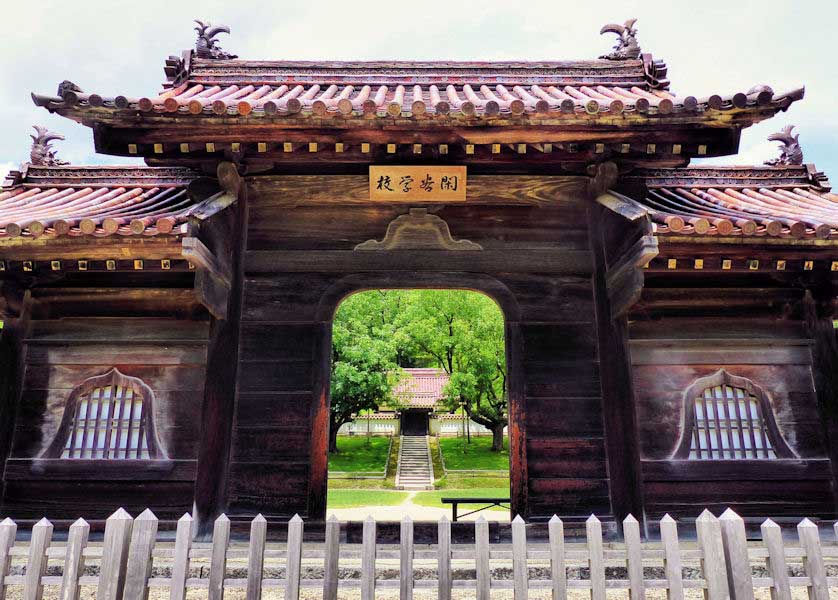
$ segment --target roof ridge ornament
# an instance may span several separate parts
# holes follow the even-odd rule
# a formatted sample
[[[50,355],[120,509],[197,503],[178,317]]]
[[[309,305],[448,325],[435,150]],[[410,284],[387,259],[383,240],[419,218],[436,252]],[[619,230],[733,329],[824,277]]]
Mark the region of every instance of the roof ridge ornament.
[[[199,20],[195,20],[198,26],[194,28],[198,35],[196,42],[195,52],[199,58],[221,60],[234,59],[238,56],[227,53],[218,46],[216,36],[221,33],[231,34],[229,26],[223,25],[212,26],[209,22],[203,22]]]
[[[799,134],[792,134],[795,125],[786,125],[781,131],[768,136],[768,141],[779,141],[783,145],[780,149],[780,157],[766,161],[764,164],[770,166],[799,166],[803,164],[803,152],[799,142]]]
[[[615,33],[618,37],[617,42],[613,49],[609,54],[600,56],[599,59],[614,60],[635,60],[640,58],[641,54],[641,49],[636,37],[638,31],[634,26],[636,22],[637,18],[630,18],[623,25],[615,24],[608,24],[602,27],[600,31],[600,35],[607,33]]]
[[[32,125],[38,135],[31,135],[33,142],[30,153],[30,164],[37,166],[45,166],[52,167],[69,165],[69,162],[58,159],[56,155],[56,151],[51,147],[51,142],[55,140],[64,140],[65,136],[51,132],[45,127],[37,125]]]

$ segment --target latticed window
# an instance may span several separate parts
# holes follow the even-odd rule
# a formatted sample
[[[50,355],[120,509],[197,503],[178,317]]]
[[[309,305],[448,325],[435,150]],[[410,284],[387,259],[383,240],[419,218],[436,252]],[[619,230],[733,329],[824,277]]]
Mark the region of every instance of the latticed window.
[[[152,410],[153,394],[150,388],[137,378],[128,377],[114,369],[104,375],[89,379],[73,390],[68,400],[61,426],[52,444],[45,453],[45,457],[69,459],[120,460],[132,459],[137,460],[166,458],[156,434]]]
[[[764,391],[748,379],[734,376],[722,370],[713,375],[697,380],[685,393],[685,423],[682,440],[675,458],[701,460],[773,459],[794,456],[777,429],[768,399]]]

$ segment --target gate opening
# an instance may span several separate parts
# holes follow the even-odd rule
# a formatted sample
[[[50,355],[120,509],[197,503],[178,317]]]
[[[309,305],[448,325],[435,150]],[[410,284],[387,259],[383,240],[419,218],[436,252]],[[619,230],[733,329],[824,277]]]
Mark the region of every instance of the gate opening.
[[[451,518],[455,505],[460,514],[471,512],[493,501],[500,505],[478,513],[491,520],[508,521],[510,491],[507,369],[504,314],[496,302],[484,293],[457,289],[381,290],[360,291],[345,298],[338,307],[333,320],[330,383],[329,469],[327,514],[346,520],[361,520],[371,515],[380,520],[397,520],[408,514],[415,520],[436,520],[444,514]]]

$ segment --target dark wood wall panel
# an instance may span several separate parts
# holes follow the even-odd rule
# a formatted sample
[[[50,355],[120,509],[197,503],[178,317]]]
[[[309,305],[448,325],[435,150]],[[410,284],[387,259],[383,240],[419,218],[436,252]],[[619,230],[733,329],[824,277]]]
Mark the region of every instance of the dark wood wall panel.
[[[363,262],[371,253],[358,253],[358,267],[353,267],[353,247],[370,239],[382,240],[391,220],[408,212],[409,205],[339,204],[339,187],[331,196],[299,189],[285,189],[286,182],[263,177],[249,195],[248,251],[265,255],[245,273],[237,407],[230,485],[230,513],[245,515],[268,508],[282,514],[307,513],[309,489],[317,493],[317,475],[326,439],[320,424],[324,373],[328,373],[329,348],[324,348],[334,311],[342,295],[370,287],[467,287],[493,295],[515,324],[516,340],[512,362],[519,363],[520,396],[527,413],[522,425],[522,469],[531,461],[532,469],[522,480],[530,518],[548,518],[554,513],[566,516],[586,516],[592,512],[608,516],[610,509],[592,284],[586,203],[559,199],[551,206],[448,205],[431,211],[447,223],[454,238],[471,240],[487,250],[502,250],[504,259],[487,271],[480,261],[472,263],[475,272],[463,271],[462,253],[430,252],[421,273],[398,271],[401,253],[375,253],[380,260]],[[585,264],[567,268],[545,263],[543,273],[527,252],[535,250],[575,251]],[[340,265],[333,265],[323,251],[344,251]],[[526,272],[517,269],[522,259],[528,259]],[[282,251],[305,251],[293,256]],[[283,269],[283,260],[294,261]]]
[[[229,486],[229,513],[233,515],[252,515],[260,512],[272,516],[307,515],[311,450],[311,412],[315,371],[319,365],[314,356],[319,327],[314,321],[319,300],[335,277],[315,277],[310,281],[300,275],[247,277],[245,281],[240,336],[239,372],[235,426],[233,432]]]
[[[121,505],[141,510],[147,506],[162,516],[178,516],[191,507],[194,482],[194,465],[200,441],[200,414],[205,372],[208,328],[206,322],[151,318],[66,318],[61,320],[32,322],[25,342],[26,356],[22,397],[17,409],[3,510],[16,516],[76,517],[80,514],[102,517]],[[141,378],[154,392],[154,416],[158,434],[169,458],[174,461],[175,467],[162,472],[144,470],[142,465],[131,465],[125,469],[136,469],[134,481],[123,473],[117,478],[95,468],[85,471],[73,468],[64,474],[60,469],[46,477],[30,470],[31,459],[39,457],[57,433],[69,392],[87,378],[105,373],[114,366],[127,375]]]
[[[836,499],[814,386],[810,345],[799,322],[790,321],[706,319],[665,319],[661,321],[632,323],[631,344],[645,504],[648,517],[658,518],[667,512],[679,517],[694,518],[704,507],[721,510],[728,505],[750,517],[814,515],[827,517],[835,515]],[[768,393],[773,416],[782,436],[799,459],[702,461],[676,460],[670,459],[680,440],[685,410],[693,409],[683,392],[697,379],[714,373],[720,369],[753,381]]]

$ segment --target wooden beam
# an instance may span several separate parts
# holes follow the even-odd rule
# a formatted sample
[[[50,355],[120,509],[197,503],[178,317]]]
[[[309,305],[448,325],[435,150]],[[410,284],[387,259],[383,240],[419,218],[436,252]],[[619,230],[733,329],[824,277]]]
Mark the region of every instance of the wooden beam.
[[[611,308],[612,318],[616,319],[625,315],[628,311],[640,298],[644,282],[643,268],[659,253],[657,238],[649,234],[641,237],[627,253],[606,272],[606,287]]]
[[[478,252],[432,250],[393,251],[385,252],[341,251],[247,251],[245,257],[246,270],[250,273],[304,272],[334,273],[418,271],[422,272],[453,271],[496,273],[523,272],[536,273],[559,273],[588,275],[592,272],[590,252],[582,250],[530,249],[519,252],[485,249]]]
[[[602,395],[602,410],[609,478],[609,492],[613,514],[619,525],[629,513],[641,520],[645,518],[643,507],[643,483],[640,471],[640,456],[635,409],[635,402],[627,317],[622,315],[630,304],[627,300],[622,310],[611,302],[610,275],[616,275],[611,285],[618,285],[622,288],[633,282],[638,266],[656,245],[654,238],[645,235],[610,272],[606,270],[606,240],[603,230],[604,219],[608,214],[605,209],[594,206],[589,215],[589,227],[594,267],[593,279],[599,361]],[[628,281],[622,282],[623,277],[628,277]],[[642,286],[642,271],[639,275]]]
[[[200,418],[202,424],[196,476],[193,515],[195,519],[196,535],[204,540],[211,536],[215,519],[228,509],[228,485],[238,369],[239,335],[242,298],[242,260],[247,220],[246,195],[242,187],[239,201],[228,209],[200,224],[200,235],[216,253],[212,262],[196,272],[196,286],[200,279],[213,279],[213,270],[226,277],[227,287],[214,280],[210,284],[223,294],[224,300],[216,299],[210,328],[203,402]],[[202,250],[198,256],[208,258]]]
[[[197,267],[195,279],[195,292],[198,299],[210,312],[216,319],[225,319],[227,315],[227,307],[231,285],[231,278],[230,274],[202,242],[196,237],[185,237],[182,242],[182,255]]]

